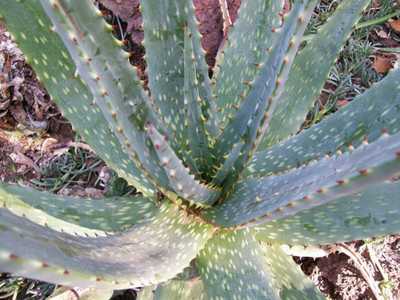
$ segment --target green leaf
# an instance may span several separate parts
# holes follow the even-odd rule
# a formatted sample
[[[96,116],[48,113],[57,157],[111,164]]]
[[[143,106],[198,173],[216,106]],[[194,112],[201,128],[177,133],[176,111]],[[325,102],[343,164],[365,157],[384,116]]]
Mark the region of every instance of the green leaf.
[[[339,150],[344,152],[349,150],[348,146],[357,147],[367,138],[370,142],[375,141],[382,133],[383,129],[392,135],[400,131],[400,69],[395,69],[386,76],[383,80],[376,84],[360,96],[356,97],[351,103],[337,112],[327,117],[319,123],[295,136],[266,150],[256,153],[244,173],[244,177],[257,177],[275,174],[303,165],[315,159],[319,159],[325,155],[330,155]]]
[[[27,60],[33,67],[36,73],[66,118],[73,124],[74,128],[107,164],[118,172],[119,176],[124,177],[130,183],[149,196],[156,192],[153,186],[123,151],[116,137],[109,129],[105,118],[97,106],[92,103],[93,97],[87,86],[75,75],[76,66],[60,38],[52,30],[52,24],[44,12],[39,0],[23,1],[16,1],[0,0],[0,14],[7,24],[7,28],[12,34],[18,45],[25,54]]]
[[[213,233],[211,226],[199,223],[193,218],[171,205],[163,205],[159,215],[144,224],[137,225],[122,234],[95,238],[75,236],[70,234],[57,232],[38,225],[22,217],[17,216],[5,208],[0,208],[0,270],[22,276],[26,276],[49,282],[70,286],[85,287],[97,287],[115,289],[119,289],[157,284],[173,277],[189,264]]]
[[[106,24],[99,10],[89,1],[57,0],[49,1],[41,0],[44,9],[54,25],[54,29],[60,36],[76,65],[77,71],[88,87],[96,104],[100,109],[109,125],[130,157],[146,177],[162,189],[168,189],[168,180],[158,161],[157,155],[151,147],[144,131],[144,124],[150,121],[159,125],[150,106],[150,101],[143,92],[134,69],[129,65],[128,54],[121,49],[120,44],[110,33],[110,25]],[[129,86],[129,80],[133,82]]]
[[[392,136],[385,136],[371,144],[362,146],[351,152],[329,158],[325,158],[301,168],[293,170],[278,176],[273,176],[257,179],[249,179],[238,182],[231,197],[214,210],[206,213],[213,221],[224,226],[243,225],[253,226],[259,224],[293,215],[303,210],[322,205],[342,197],[360,192],[373,185],[379,184],[392,178],[400,173],[400,161],[398,154],[400,147],[400,132]]]
[[[329,244],[369,238],[375,236],[394,234],[400,232],[400,182],[387,182],[379,185],[370,187],[359,193],[349,196],[341,197],[333,201],[323,205],[299,212],[298,214],[278,220],[274,220],[256,228],[256,237],[261,240],[272,240],[281,243],[309,245],[318,244]]]
[[[222,232],[215,236],[209,241],[196,260],[196,264],[202,279],[207,296],[206,299],[305,299],[322,299],[321,295],[314,289],[312,282],[305,277],[295,263],[276,246],[260,245],[249,230],[232,232]]]
[[[149,79],[149,85],[159,118],[161,118],[165,126],[163,129],[167,132],[171,146],[174,150],[194,172],[198,172],[196,165],[189,152],[189,142],[188,131],[186,126],[188,117],[185,107],[184,83],[185,79],[184,60],[184,32],[187,25],[187,20],[185,10],[185,1],[179,0],[178,1],[166,0],[159,1],[153,0],[141,1],[141,6],[144,24],[144,44],[146,51]]]
[[[174,189],[175,193],[184,199],[195,203],[199,205],[210,205],[216,201],[220,193],[220,190],[216,188],[210,187],[196,180],[190,172],[190,170],[185,167],[180,159],[176,155],[162,135],[158,132],[156,128],[149,124],[147,130],[149,136],[153,144],[160,161],[161,161],[169,179],[170,185]]]
[[[13,185],[0,184],[0,206],[6,207],[14,213],[20,216],[24,216],[33,222],[40,225],[44,225],[54,230],[67,232],[72,234],[76,233],[81,235],[89,233],[95,230],[110,232],[116,232],[125,230],[136,224],[148,221],[157,215],[158,209],[151,200],[140,195],[136,195],[131,197],[118,197],[98,199],[85,199],[60,196],[44,192],[40,192],[30,188]],[[71,226],[73,224],[84,227]],[[83,228],[84,232],[80,232]]]
[[[195,52],[195,47],[193,37],[197,33],[187,26],[185,32],[184,71],[184,95],[185,103],[184,108],[186,111],[186,117],[185,124],[187,133],[186,134],[191,155],[195,163],[198,173],[209,174],[207,170],[212,164],[212,160],[210,154],[209,140],[208,135],[211,135],[207,131],[207,121],[204,115],[202,107],[207,111],[210,102],[210,98],[206,99],[208,93],[206,92],[204,76],[208,76],[200,67],[197,61],[203,57],[197,59],[197,53],[199,49]]]
[[[253,83],[248,95],[240,106],[238,111],[233,118],[228,124],[221,135],[218,139],[215,147],[217,156],[222,162],[231,151],[234,145],[243,140],[245,141],[244,148],[241,149],[241,155],[238,159],[230,177],[230,181],[234,182],[237,174],[243,170],[245,164],[251,156],[251,152],[254,151],[256,140],[259,134],[258,129],[269,123],[269,117],[274,111],[276,104],[273,94],[279,87],[278,81],[282,83],[286,80],[277,77],[285,76],[291,65],[292,59],[285,59],[286,55],[294,56],[299,43],[295,44],[291,42],[292,38],[297,40],[302,36],[309,18],[316,2],[314,1],[295,2],[290,13],[287,17],[278,35],[279,39],[273,44],[273,48],[270,55],[264,61]],[[301,16],[306,16],[304,21],[299,21],[302,20]],[[225,184],[225,186],[230,186],[230,184]]]
[[[279,13],[282,8],[282,2],[275,0],[254,0],[252,1],[244,1],[241,5],[239,12],[238,18],[230,32],[223,49],[219,53],[215,69],[214,82],[214,92],[216,96],[219,118],[222,122],[220,126],[225,127],[230,119],[235,115],[237,108],[240,104],[243,98],[249,94],[250,88],[245,82],[252,81],[259,72],[258,65],[264,62],[268,54],[267,49],[273,46],[279,35],[271,29],[281,27]]]
[[[264,149],[280,141],[297,132],[300,128],[305,119],[308,112],[319,95],[331,68],[335,61],[344,43],[351,33],[353,24],[356,24],[361,17],[361,13],[366,6],[370,3],[370,0],[352,0],[345,1],[339,6],[334,14],[319,30],[312,40],[308,42],[306,46],[296,57],[287,82],[275,113],[272,117],[271,128],[263,140],[260,149]]]
[[[198,300],[206,300],[203,283],[199,277],[188,280],[182,280],[174,279],[167,282],[156,287],[147,287],[138,294],[138,300]]]

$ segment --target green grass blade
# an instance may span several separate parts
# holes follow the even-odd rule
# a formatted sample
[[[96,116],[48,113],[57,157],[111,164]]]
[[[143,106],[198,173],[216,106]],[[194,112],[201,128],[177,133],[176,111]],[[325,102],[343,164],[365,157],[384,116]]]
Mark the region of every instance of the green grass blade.
[[[300,128],[305,119],[308,112],[319,95],[331,68],[335,61],[344,43],[352,31],[352,26],[357,23],[361,17],[361,13],[366,6],[370,3],[370,0],[352,0],[343,2],[337,9],[333,16],[324,24],[313,38],[306,46],[296,57],[287,82],[275,113],[272,117],[271,127],[260,145],[260,149],[264,149],[280,141],[297,132]]]
[[[255,228],[257,238],[261,240],[271,240],[287,244],[305,244],[310,245],[329,244],[364,239],[376,236],[395,234],[400,232],[400,182],[387,182],[380,185],[371,187],[360,193],[353,195],[340,198],[327,204],[299,212],[298,214],[279,220],[275,220]]]
[[[211,236],[213,231],[210,226],[199,223],[173,205],[163,205],[159,215],[144,224],[140,224],[119,235],[91,238],[62,233],[38,225],[22,217],[17,216],[5,208],[0,208],[0,270],[14,274],[69,286],[119,289],[157,284],[174,277],[186,267]]]
[[[74,224],[89,229],[111,232],[116,232],[123,231],[138,223],[142,223],[157,215],[158,209],[151,200],[140,195],[128,197],[118,197],[99,199],[84,199],[60,196],[44,192],[40,192],[30,188],[13,185],[0,184],[0,206],[6,207],[14,213],[20,216],[24,215],[31,221],[58,231],[62,231],[70,233],[79,233],[81,236],[87,232],[77,232],[77,228],[69,225]],[[36,214],[40,212],[40,217]],[[67,222],[72,224],[65,224]]]
[[[267,176],[280,173],[305,164],[313,160],[321,158],[325,155],[330,155],[339,150],[344,152],[349,151],[349,146],[357,147],[366,139],[371,142],[381,136],[383,129],[392,135],[400,131],[400,68],[391,72],[381,81],[336,113],[329,116],[319,123],[282,143],[275,145],[267,150],[257,152],[244,172],[244,177],[254,177]]]
[[[328,203],[339,198],[361,192],[370,186],[378,184],[390,179],[400,173],[400,160],[398,156],[400,148],[400,132],[392,136],[385,136],[371,144],[362,146],[351,152],[336,156],[322,159],[314,163],[278,176],[272,176],[259,179],[250,179],[239,182],[233,191],[232,196],[214,211],[209,212],[213,221],[226,226],[243,225],[252,226],[293,215],[303,210]]]
[[[130,160],[127,154],[125,154],[115,135],[110,131],[105,118],[97,106],[92,104],[93,97],[89,89],[80,79],[75,76],[76,66],[60,38],[52,30],[53,26],[43,10],[38,0],[26,1],[14,1],[0,0],[0,14],[7,24],[7,28],[12,34],[18,45],[25,54],[27,61],[31,63],[36,73],[66,118],[73,124],[74,128],[107,164],[116,170],[120,176],[126,178],[128,182],[136,186],[139,190],[148,195],[152,195],[155,191],[153,185],[142,175],[140,170]]]

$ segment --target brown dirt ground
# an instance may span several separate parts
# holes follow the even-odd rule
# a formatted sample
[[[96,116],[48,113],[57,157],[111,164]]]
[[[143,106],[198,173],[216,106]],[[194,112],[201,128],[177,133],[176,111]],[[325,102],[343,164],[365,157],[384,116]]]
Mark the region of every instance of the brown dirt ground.
[[[10,46],[9,37],[5,32],[4,28],[0,23],[0,54],[5,62],[2,71],[0,68],[0,83],[9,82],[17,78],[14,83],[19,84],[0,89],[0,181],[28,181],[41,176],[38,168],[42,162],[52,158],[52,150],[67,147],[68,143],[73,142],[74,134],[68,122],[63,119],[45,91],[37,80],[30,66],[25,63],[21,54],[14,47]],[[349,257],[343,254],[335,253],[323,258],[314,259],[306,258],[294,258],[306,275],[312,279],[323,293],[333,299],[359,300],[373,298],[372,294],[362,276]],[[362,241],[356,241],[349,244],[358,253],[362,256],[366,265],[377,282],[381,281],[385,275],[390,279],[386,285],[390,287],[391,294],[388,299],[400,299],[400,236],[386,236],[382,241],[371,246],[380,264],[384,275],[371,260],[367,249]],[[146,66],[143,58],[144,49],[141,43],[143,39],[143,32],[138,0],[125,0],[119,5],[117,0],[101,0],[110,22],[116,24],[117,20],[105,7],[110,9],[120,16],[130,41],[129,50],[133,54],[131,63],[139,67],[139,74],[144,81],[146,80],[145,70]],[[223,21],[218,5],[218,0],[194,0],[197,16],[200,23],[200,30],[203,36],[202,44],[207,53],[207,61],[211,68],[215,62],[215,56],[223,37]],[[232,21],[236,19],[238,9],[240,5],[240,0],[227,0]],[[10,132],[18,132],[19,139],[14,139]],[[118,299],[132,299],[127,296]]]

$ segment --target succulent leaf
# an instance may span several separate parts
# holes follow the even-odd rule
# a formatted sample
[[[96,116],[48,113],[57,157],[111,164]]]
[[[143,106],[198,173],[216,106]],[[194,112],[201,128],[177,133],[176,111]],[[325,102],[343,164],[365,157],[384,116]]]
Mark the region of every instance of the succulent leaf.
[[[215,222],[224,226],[245,225],[252,226],[295,214],[302,210],[328,203],[338,198],[358,193],[370,186],[389,180],[400,173],[400,161],[398,154],[400,147],[400,132],[392,136],[385,136],[371,144],[362,146],[351,152],[323,159],[307,166],[287,172],[281,175],[255,179],[249,179],[238,182],[230,198],[214,210],[206,213]]]
[[[194,39],[193,38],[196,33],[188,26],[185,31],[184,52],[184,93],[186,116],[186,123],[185,125],[187,133],[186,135],[191,155],[194,161],[199,174],[209,174],[208,168],[213,164],[210,154],[209,139],[210,134],[207,130],[207,121],[203,112],[203,107],[207,112],[210,100],[203,100],[204,98],[209,96],[204,85],[206,84],[205,80],[201,81],[206,75],[208,79],[208,74],[204,73],[204,68],[199,68],[197,54],[200,50],[195,51]],[[195,18],[194,14],[191,18]]]
[[[134,227],[130,230],[118,235],[92,238],[76,236],[65,233],[61,233],[38,225],[22,217],[17,216],[5,208],[0,208],[0,267],[2,271],[10,272],[22,276],[30,276],[50,282],[79,287],[97,287],[119,289],[138,286],[152,285],[172,278],[190,263],[212,234],[211,226],[200,224],[173,205],[163,205],[159,214],[148,222]]]
[[[390,134],[394,134],[400,131],[400,69],[395,69],[387,75],[384,79],[356,98],[344,108],[326,118],[319,123],[293,137],[266,150],[257,152],[244,172],[242,177],[256,177],[272,175],[286,171],[292,168],[301,166],[313,160],[321,158],[325,155],[330,155],[339,150],[344,152],[349,151],[354,147],[358,147],[365,139],[372,143],[382,135],[382,131],[386,131]]]
[[[287,254],[307,246],[315,250],[318,245],[399,232],[400,224],[400,70],[397,66],[381,81],[338,112],[294,137],[284,140],[298,131],[309,107],[318,96],[331,66],[368,0],[345,0],[316,36],[299,51],[303,35],[318,0],[249,0],[242,3],[238,19],[218,54],[214,77],[210,80],[192,0],[139,0],[143,18],[149,85],[144,88],[122,47],[126,42],[111,37],[113,26],[106,23],[94,0],[0,0],[0,14],[39,76],[61,109],[83,137],[106,162],[141,191],[141,195],[96,199],[76,199],[0,183],[0,271],[91,291],[86,297],[107,297],[113,289],[144,287],[138,299],[322,299],[320,295]],[[220,1],[224,17],[228,17],[225,1]],[[231,24],[227,18],[225,33]]]
[[[160,160],[161,161],[169,179],[170,183],[176,194],[185,199],[200,205],[210,205],[216,201],[220,193],[220,190],[207,186],[196,180],[189,170],[185,167],[180,159],[176,155],[165,139],[165,137],[160,134],[155,127],[150,124],[147,127],[147,132],[155,148]]]
[[[149,121],[158,124],[154,117],[149,101],[144,94],[133,68],[129,68],[128,56],[123,51],[115,38],[110,35],[109,26],[105,22],[100,12],[90,1],[56,0],[49,1],[41,0],[44,9],[54,25],[54,29],[60,36],[76,65],[78,73],[85,82],[91,92],[95,102],[102,112],[109,125],[136,165],[153,183],[163,189],[168,189],[168,180],[158,161],[157,156],[146,139],[144,124]],[[130,92],[125,95],[126,78],[131,78],[134,84],[130,87]],[[114,57],[113,61],[116,65],[111,67],[107,57]]]
[[[157,215],[158,209],[151,200],[140,195],[128,197],[118,197],[98,199],[84,199],[60,196],[44,192],[40,192],[30,188],[11,185],[0,184],[0,206],[6,207],[14,213],[20,216],[24,216],[33,222],[50,228],[57,231],[61,231],[73,234],[77,233],[81,235],[91,232],[95,230],[108,232],[119,232],[127,229],[136,224],[145,222]],[[72,226],[73,223],[81,227]]]
[[[196,260],[196,264],[202,279],[207,297],[205,299],[323,299],[319,293],[313,287],[312,282],[307,279],[301,272],[294,262],[277,247],[260,245],[250,233],[250,231],[245,230],[241,231],[220,233],[213,237],[201,252]]]
[[[199,173],[194,160],[190,154],[189,143],[188,128],[186,127],[188,115],[186,110],[184,89],[185,71],[184,53],[185,49],[184,41],[186,24],[187,20],[185,10],[185,1],[161,0],[163,1],[148,0],[150,1],[141,1],[141,6],[144,23],[144,45],[146,49],[149,79],[149,85],[158,114],[164,123],[171,147],[193,171]]]
[[[234,117],[228,124],[219,138],[215,147],[217,157],[221,159],[228,155],[234,145],[243,139],[245,142],[245,146],[241,151],[241,156],[236,164],[235,168],[236,172],[240,172],[249,158],[252,149],[254,149],[254,142],[256,141],[258,130],[261,124],[267,122],[269,117],[274,111],[276,104],[272,97],[274,92],[279,85],[280,79],[278,78],[285,69],[284,65],[290,66],[292,60],[285,61],[286,55],[290,52],[290,48],[297,48],[291,41],[295,35],[298,40],[305,30],[305,26],[297,26],[299,21],[303,15],[310,16],[316,2],[314,1],[300,1],[293,4],[293,8],[287,17],[279,33],[279,38],[275,44],[270,54],[259,70],[259,74],[256,77],[247,97],[243,101]],[[294,50],[292,56],[297,52]],[[235,179],[235,173],[232,177]]]
[[[198,100],[200,105],[202,116],[202,121],[204,118],[206,133],[211,143],[213,143],[216,136],[220,134],[219,123],[215,101],[212,94],[211,82],[209,77],[208,68],[205,58],[206,53],[202,46],[201,41],[202,37],[199,31],[199,25],[195,13],[195,9],[192,1],[188,1],[187,8],[188,28],[190,29],[193,51],[193,63],[196,69],[196,75],[197,84],[194,82],[200,98]]]
[[[307,43],[306,47],[299,52],[295,59],[282,95],[279,100],[275,114],[272,116],[271,127],[260,145],[260,149],[264,149],[296,133],[300,128],[305,119],[308,112],[319,95],[331,68],[335,61],[342,46],[351,33],[353,25],[356,24],[361,17],[361,13],[371,1],[369,0],[350,0],[342,3],[337,9],[332,17],[319,29],[318,33]]]
[[[52,96],[53,100],[57,103],[63,114],[67,118],[74,124],[74,128],[96,152],[100,156],[106,161],[108,165],[117,171],[120,176],[125,178],[145,194],[150,195],[155,193],[156,189],[135,165],[130,161],[129,157],[123,150],[114,133],[110,131],[106,120],[99,108],[92,103],[93,97],[89,89],[75,74],[75,64],[60,38],[52,31],[53,26],[42,8],[39,0],[25,1],[14,1],[0,0],[0,13],[6,22],[8,30],[12,33],[14,38],[25,54],[27,61],[31,63],[38,76]]]
[[[243,82],[252,81],[259,71],[258,65],[263,63],[268,55],[268,50],[276,42],[278,33],[272,30],[281,27],[281,22],[279,12],[281,11],[283,2],[279,0],[256,0],[252,1],[244,1],[240,8],[238,18],[231,30],[224,46],[220,52],[217,61],[215,69],[214,83],[215,87],[213,91],[216,95],[219,118],[221,121],[221,126],[225,127],[229,119],[235,115],[237,109],[235,107],[239,106],[242,100],[241,98],[248,95],[250,87]]]
[[[147,287],[138,294],[138,300],[179,300],[183,299],[188,300],[206,300],[203,283],[199,277],[188,280],[173,279],[167,282],[156,287]]]
[[[281,219],[272,221],[255,228],[257,239],[292,244],[312,245],[327,244],[357,240],[378,236],[398,233],[400,230],[400,211],[399,207],[400,195],[400,182],[386,182],[379,185],[370,187],[359,193],[349,196],[341,197],[336,200],[323,205],[299,212],[298,214]]]

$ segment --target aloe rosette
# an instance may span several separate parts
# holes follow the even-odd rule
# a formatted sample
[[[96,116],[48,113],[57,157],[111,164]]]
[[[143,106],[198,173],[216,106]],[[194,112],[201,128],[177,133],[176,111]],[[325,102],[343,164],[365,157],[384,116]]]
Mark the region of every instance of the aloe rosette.
[[[279,0],[259,0],[243,1],[238,16],[218,54],[213,76],[209,77],[194,7],[190,0],[141,0],[149,90],[144,88],[121,45],[125,43],[114,38],[99,9],[89,0],[0,0],[0,13],[14,39],[59,108],[75,129],[106,163],[140,192],[136,196],[98,199],[80,199],[59,196],[14,185],[0,184],[0,270],[18,275],[69,286],[95,289],[92,299],[98,299],[99,291],[143,287],[139,299],[321,299],[321,295],[284,250],[290,247],[316,246],[400,232],[400,183],[395,180],[400,173],[400,70],[395,68],[383,79],[338,111],[312,127],[298,133],[310,108],[318,97],[335,59],[369,1],[365,0],[345,0],[312,38],[302,45],[302,38],[317,1],[313,0],[292,1],[290,10],[282,15],[283,2]]]

